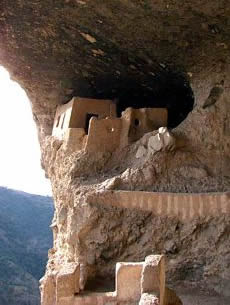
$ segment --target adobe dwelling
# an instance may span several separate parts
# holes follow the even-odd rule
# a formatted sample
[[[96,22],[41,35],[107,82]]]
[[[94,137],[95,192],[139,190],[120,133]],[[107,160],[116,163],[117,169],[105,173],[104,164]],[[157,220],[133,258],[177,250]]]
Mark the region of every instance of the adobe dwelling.
[[[128,263],[130,262],[120,262],[116,264],[115,291],[107,292],[103,292],[81,291],[80,287],[81,277],[80,271],[81,267],[80,264],[76,264],[70,263],[63,266],[57,274],[49,277],[40,281],[43,289],[42,300],[42,305],[119,305],[124,304],[135,305],[137,304],[142,305],[146,304],[153,305],[182,305],[181,301],[177,296],[174,291],[166,287],[165,264],[165,257],[162,255],[151,255],[146,257],[144,262]]]
[[[95,117],[101,119],[108,117],[112,118],[116,117],[116,104],[109,100],[102,100],[83,98],[77,97],[74,98],[66,104],[58,106],[55,117],[55,121],[53,129],[53,135],[57,137],[62,138],[67,129],[77,128],[78,129],[84,129],[86,134],[88,133],[89,125],[91,117]]]
[[[66,148],[75,151],[84,149],[86,151],[112,151],[125,146],[130,142],[135,141],[143,136],[147,132],[154,130],[162,126],[167,126],[168,113],[166,108],[143,108],[139,109],[127,108],[119,119],[117,116],[116,105],[112,100],[103,100],[74,97],[71,101],[64,105],[58,106],[55,117],[52,135],[57,138],[64,141]]]
[[[122,119],[128,122],[129,127],[129,131],[128,136],[130,140],[130,142],[135,141],[139,139],[146,133],[157,129],[164,126],[165,127],[167,126],[168,116],[168,112],[166,108],[144,108],[136,109],[129,107],[122,114]]]
[[[75,150],[80,150],[84,148],[86,144],[87,138],[87,134],[89,133],[90,125],[91,118],[94,117],[100,119],[104,119],[109,116],[111,119],[116,117],[116,106],[112,101],[108,100],[87,99],[78,97],[73,99],[66,104],[62,105],[57,108],[52,135],[60,139],[64,139],[67,146],[71,147]]]

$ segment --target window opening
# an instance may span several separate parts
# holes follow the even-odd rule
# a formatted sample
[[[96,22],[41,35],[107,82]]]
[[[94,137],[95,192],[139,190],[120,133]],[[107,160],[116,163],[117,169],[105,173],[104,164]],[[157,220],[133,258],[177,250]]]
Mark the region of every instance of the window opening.
[[[98,118],[98,114],[88,113],[86,115],[85,128],[86,134],[88,134],[89,124],[91,118],[94,117]]]
[[[60,122],[60,115],[59,115],[56,123],[56,127],[58,127]]]
[[[64,113],[63,118],[61,126],[61,129],[63,129],[65,119],[65,115]]]

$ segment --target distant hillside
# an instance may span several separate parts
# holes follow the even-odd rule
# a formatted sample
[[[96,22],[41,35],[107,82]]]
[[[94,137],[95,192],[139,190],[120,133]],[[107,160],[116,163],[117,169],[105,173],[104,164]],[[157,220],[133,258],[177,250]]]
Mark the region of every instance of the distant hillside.
[[[0,187],[0,305],[38,305],[40,301],[39,297],[38,280],[43,276],[47,259],[47,255],[48,249],[52,247],[52,233],[49,227],[53,214],[53,205],[52,198],[48,197],[35,195]]]

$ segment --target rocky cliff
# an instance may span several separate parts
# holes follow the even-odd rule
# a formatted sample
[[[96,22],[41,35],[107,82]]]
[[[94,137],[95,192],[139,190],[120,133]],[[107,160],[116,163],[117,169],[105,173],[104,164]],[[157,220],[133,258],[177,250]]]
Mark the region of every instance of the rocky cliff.
[[[50,250],[46,276],[57,273],[61,265],[70,262],[80,262],[84,267],[85,279],[112,278],[116,261],[139,261],[151,253],[166,253],[169,259],[169,280],[175,284],[180,282],[205,286],[229,297],[229,281],[230,267],[229,216],[209,217],[200,217],[185,223],[174,217],[157,217],[148,212],[89,204],[87,197],[105,189],[124,190],[138,190],[176,192],[224,192],[230,189],[230,88],[229,84],[230,12],[228,1],[200,0],[178,2],[174,1],[126,1],[74,0],[43,1],[3,0],[1,4],[0,25],[0,63],[8,69],[14,79],[24,87],[31,101],[34,118],[37,124],[43,156],[42,163],[52,183],[56,209],[53,222],[56,228],[54,247]],[[169,125],[177,142],[176,149],[148,154],[148,139],[155,133],[149,135],[113,154],[96,152],[89,154],[82,151],[67,154],[61,142],[51,137],[51,133],[56,107],[68,101],[73,96],[116,99],[119,113],[129,106],[138,108],[152,106],[168,107],[169,113]],[[147,153],[137,158],[137,152],[140,147],[146,149]]]

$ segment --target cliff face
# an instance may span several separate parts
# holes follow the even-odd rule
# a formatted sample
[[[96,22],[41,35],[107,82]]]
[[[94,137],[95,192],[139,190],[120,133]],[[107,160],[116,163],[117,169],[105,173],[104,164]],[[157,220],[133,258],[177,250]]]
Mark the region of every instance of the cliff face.
[[[87,197],[105,189],[180,192],[223,192],[229,190],[230,182],[230,81],[229,77],[230,19],[230,8],[227,1],[168,1],[97,1],[42,1],[3,0],[1,5],[0,26],[0,62],[25,89],[31,101],[35,120],[37,124],[43,156],[42,163],[52,183],[56,209],[54,217],[55,233],[54,248],[50,251],[46,275],[57,273],[60,266],[68,262],[81,262],[84,267],[85,278],[95,277],[112,278],[116,261],[139,261],[151,253],[166,253],[169,259],[169,278],[174,284],[179,281],[202,284],[225,295],[229,295],[230,247],[228,236],[230,229],[228,216],[214,217],[201,217],[185,223],[174,217],[157,217],[147,212],[89,204]],[[129,106],[144,107],[154,100],[156,106],[168,107],[170,111],[172,132],[177,141],[176,150],[143,155],[136,159],[137,148],[146,145],[149,135],[113,154],[96,152],[92,154],[81,152],[67,154],[61,141],[50,137],[56,106],[68,101],[73,96],[104,98],[117,98],[120,111]]]
[[[97,279],[101,278],[109,280],[113,279],[115,263],[119,261],[141,261],[147,255],[151,253],[165,253],[169,259],[168,276],[170,283],[176,285],[180,283],[208,288],[229,297],[229,238],[229,215],[217,216],[204,216],[181,220],[177,217],[155,216],[150,213],[130,208],[124,209],[111,206],[108,200],[106,206],[99,198],[96,205],[91,199],[107,190],[150,191],[191,193],[208,192],[229,192],[230,180],[228,164],[229,152],[229,140],[224,133],[220,123],[217,118],[224,103],[223,99],[215,118],[212,112],[216,106],[207,110],[194,110],[189,116],[184,123],[173,130],[173,134],[177,141],[177,146],[176,150],[151,154],[148,145],[149,140],[155,133],[146,134],[142,139],[113,154],[95,152],[90,154],[82,151],[69,155],[60,141],[51,138],[47,139],[46,147],[43,161],[47,169],[52,182],[55,199],[56,210],[53,222],[56,226],[54,247],[50,253],[47,275],[55,274],[63,264],[70,262],[79,262],[86,267],[85,277]],[[138,157],[137,153],[140,147],[145,147],[146,153]],[[229,196],[225,199],[229,202]]]

